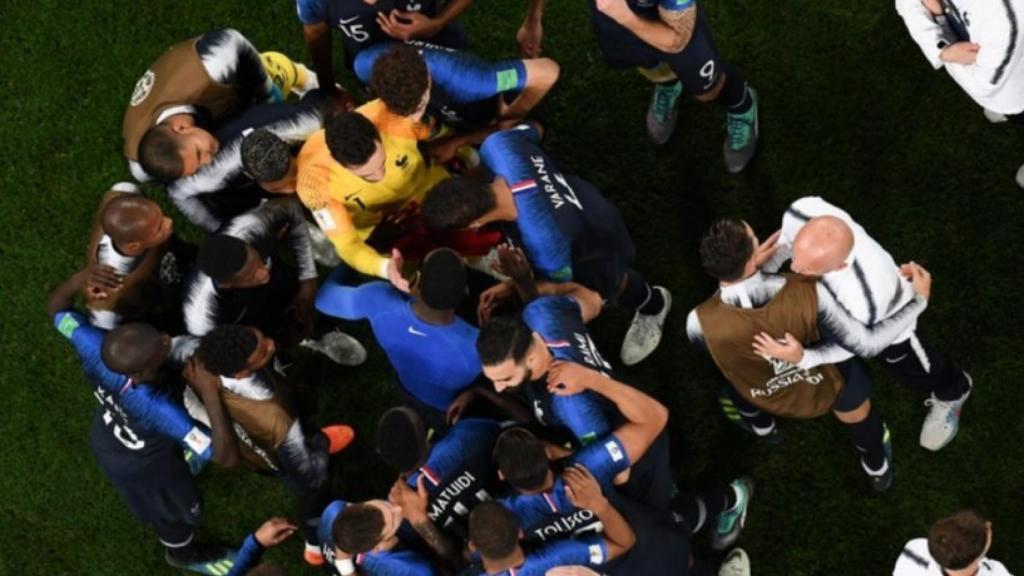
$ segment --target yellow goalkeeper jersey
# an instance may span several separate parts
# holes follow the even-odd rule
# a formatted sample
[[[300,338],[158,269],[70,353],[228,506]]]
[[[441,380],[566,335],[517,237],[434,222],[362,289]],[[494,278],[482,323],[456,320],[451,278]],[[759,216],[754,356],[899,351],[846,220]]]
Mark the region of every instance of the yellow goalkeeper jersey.
[[[316,132],[304,144],[298,156],[297,192],[300,199],[312,212],[317,223],[331,241],[342,260],[364,274],[386,278],[388,259],[366,244],[365,240],[383,216],[396,210],[411,200],[421,202],[426,193],[449,175],[443,166],[430,164],[420,153],[417,143],[431,135],[428,125],[389,112],[380,100],[374,100],[355,110],[371,120],[379,131],[386,158],[384,179],[377,182],[369,182],[352,173],[333,159],[327,146],[324,129]]]

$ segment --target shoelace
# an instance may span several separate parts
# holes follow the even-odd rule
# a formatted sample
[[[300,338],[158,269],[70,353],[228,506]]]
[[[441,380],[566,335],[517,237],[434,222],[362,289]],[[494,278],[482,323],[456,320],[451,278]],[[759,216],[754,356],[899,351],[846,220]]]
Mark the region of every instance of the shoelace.
[[[953,411],[953,406],[954,402],[942,401],[935,398],[929,398],[924,401],[924,405],[927,407],[932,408],[933,406],[937,406],[941,409],[945,410],[946,414],[946,421],[950,420],[950,417]]]
[[[727,114],[727,132],[730,147],[734,150],[738,150],[745,146],[749,140],[752,129],[753,123],[748,117],[750,113],[745,114]]]
[[[658,86],[655,91],[655,115],[658,119],[662,123],[670,114],[673,106],[677,98],[672,88]]]

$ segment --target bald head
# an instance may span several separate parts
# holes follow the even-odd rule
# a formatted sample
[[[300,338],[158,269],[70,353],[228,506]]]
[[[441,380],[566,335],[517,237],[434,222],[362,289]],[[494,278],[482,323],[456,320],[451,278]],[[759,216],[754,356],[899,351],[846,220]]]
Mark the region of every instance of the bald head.
[[[842,219],[831,216],[821,216],[809,220],[796,236],[793,243],[792,269],[797,273],[814,276],[818,276],[843,268],[846,260],[852,251],[854,243],[853,231]]]
[[[169,338],[149,324],[135,322],[122,325],[112,330],[104,337],[101,354],[104,364],[112,371],[128,375],[135,375],[155,370],[166,358],[169,352]]]
[[[103,232],[108,235],[117,247],[123,251],[131,252],[142,250],[162,243],[172,233],[172,221],[165,217],[159,205],[152,200],[137,194],[125,194],[110,200],[103,208],[100,219]]]

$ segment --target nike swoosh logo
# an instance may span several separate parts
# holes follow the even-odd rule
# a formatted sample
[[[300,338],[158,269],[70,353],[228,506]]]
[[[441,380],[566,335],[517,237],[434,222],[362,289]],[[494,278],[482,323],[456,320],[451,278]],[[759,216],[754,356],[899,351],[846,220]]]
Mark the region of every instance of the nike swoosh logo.
[[[885,358],[885,361],[890,364],[894,364],[899,362],[903,360],[903,359],[907,357],[907,353],[903,355],[893,359],[887,358]]]
[[[347,19],[339,19],[339,24],[347,24],[352,22],[356,20],[358,20],[359,16],[357,15]]]
[[[417,330],[414,327],[410,326],[408,327],[408,331],[410,334],[427,337],[426,333],[421,332]]]

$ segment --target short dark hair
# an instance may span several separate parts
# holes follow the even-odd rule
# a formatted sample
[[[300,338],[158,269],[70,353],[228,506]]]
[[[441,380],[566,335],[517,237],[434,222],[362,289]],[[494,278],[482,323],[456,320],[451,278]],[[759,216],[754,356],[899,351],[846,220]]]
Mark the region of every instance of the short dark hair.
[[[347,554],[360,554],[370,551],[380,542],[385,523],[383,513],[377,508],[365,503],[349,504],[338,516],[330,530],[335,545]]]
[[[948,517],[939,520],[931,528],[928,538],[929,553],[941,567],[950,570],[960,570],[967,567],[984,553],[987,542],[987,520],[975,510],[962,510]]]
[[[467,276],[465,266],[461,256],[456,252],[448,248],[440,248],[428,253],[420,268],[418,287],[420,297],[425,304],[434,310],[450,310],[456,308],[461,302],[466,293]]]
[[[328,120],[325,130],[325,136],[327,145],[334,160],[347,167],[355,167],[365,165],[375,153],[377,145],[381,140],[379,132],[374,124],[365,116],[357,112],[347,112],[337,115]]]
[[[484,558],[496,560],[506,558],[513,553],[518,545],[520,528],[515,516],[507,509],[499,503],[491,501],[481,503],[474,508],[470,515],[469,524],[469,537],[476,549]]]
[[[255,352],[259,342],[254,330],[247,326],[233,324],[218,326],[201,338],[196,353],[198,359],[208,371],[215,375],[231,377],[247,367],[249,358]]]
[[[496,441],[493,452],[494,459],[506,482],[519,490],[530,491],[538,490],[543,487],[550,471],[550,465],[543,442],[529,431],[523,428],[512,428],[503,432]]]
[[[243,240],[224,234],[214,234],[209,236],[204,244],[199,247],[197,258],[197,265],[200,271],[215,281],[222,282],[234,278],[245,266],[248,256],[247,245]]]
[[[745,268],[753,253],[753,243],[748,234],[747,227],[743,221],[735,218],[720,218],[714,222],[701,240],[699,251],[701,263],[706,272],[713,277],[721,281],[730,282],[741,279]]]
[[[483,365],[488,366],[499,364],[509,358],[518,363],[524,360],[532,342],[532,331],[525,323],[519,315],[492,318],[481,326],[476,343],[477,350]]]
[[[158,181],[165,183],[169,183],[181,177],[184,171],[184,165],[180,151],[180,147],[173,130],[167,126],[159,124],[148,129],[139,141],[137,152],[138,161],[144,171]]]
[[[403,406],[390,409],[383,414],[378,423],[377,438],[377,451],[382,460],[389,466],[401,473],[410,472],[416,469],[426,458],[428,450],[426,427],[421,417],[412,409]]]
[[[104,335],[101,347],[101,358],[105,366],[111,370],[123,374],[134,374],[147,368],[147,364],[162,341],[162,333],[150,324],[138,322],[132,322],[118,326]]]
[[[438,184],[427,194],[421,207],[421,212],[429,228],[436,230],[447,230],[463,228],[495,208],[496,198],[488,183],[474,177],[453,177]]]
[[[410,116],[417,111],[430,84],[430,75],[424,58],[415,47],[405,44],[397,44],[383,55],[374,63],[369,85],[390,111],[401,116]]]
[[[274,182],[282,179],[287,175],[293,160],[291,149],[285,141],[269,130],[260,128],[245,136],[240,145],[240,155],[244,171],[257,182]]]

